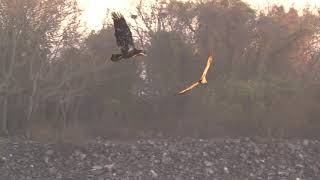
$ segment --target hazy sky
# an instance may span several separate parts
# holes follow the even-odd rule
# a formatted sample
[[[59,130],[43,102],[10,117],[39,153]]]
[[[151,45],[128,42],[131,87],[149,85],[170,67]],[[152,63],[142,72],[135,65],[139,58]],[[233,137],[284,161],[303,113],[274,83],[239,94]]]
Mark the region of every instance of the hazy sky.
[[[134,11],[135,6],[140,0],[78,0],[80,8],[84,10],[83,15],[83,19],[87,24],[88,27],[93,29],[100,28],[107,9],[118,10],[124,13],[130,11]],[[320,7],[320,0],[243,0],[249,3],[254,8],[262,8],[270,4],[276,3],[277,4],[283,4],[287,8],[291,6],[294,6],[298,8],[302,8],[307,4],[314,6]],[[146,2],[155,0],[143,0]]]

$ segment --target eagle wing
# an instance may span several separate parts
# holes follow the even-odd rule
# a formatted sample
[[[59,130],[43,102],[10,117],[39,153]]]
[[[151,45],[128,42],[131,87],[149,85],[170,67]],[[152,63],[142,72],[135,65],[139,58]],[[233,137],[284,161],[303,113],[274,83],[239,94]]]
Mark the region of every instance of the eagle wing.
[[[181,91],[176,94],[183,94],[191,90],[200,84],[200,82],[198,81],[192,84],[192,85]]]
[[[200,79],[202,82],[207,83],[206,77],[211,64],[212,64],[213,60],[212,54],[209,54],[206,66],[205,67],[204,71]]]
[[[123,55],[134,49],[134,43],[130,29],[126,22],[126,21],[122,15],[122,14],[114,12],[112,14],[112,18],[114,23],[115,35],[117,44],[119,47]]]

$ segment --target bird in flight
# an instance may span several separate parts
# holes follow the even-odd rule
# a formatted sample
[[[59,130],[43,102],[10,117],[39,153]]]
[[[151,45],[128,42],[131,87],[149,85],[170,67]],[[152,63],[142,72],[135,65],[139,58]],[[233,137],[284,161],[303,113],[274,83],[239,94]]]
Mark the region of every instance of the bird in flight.
[[[141,56],[146,56],[146,52],[135,48],[134,43],[130,29],[126,22],[126,21],[122,15],[123,14],[121,14],[117,12],[112,12],[112,17],[114,24],[115,33],[116,41],[118,46],[121,51],[121,54],[112,54],[111,59],[111,61],[115,61],[114,62],[118,61],[122,59],[127,59],[132,57]]]
[[[204,84],[208,83],[207,82],[207,81],[206,77],[211,64],[212,64],[213,60],[212,54],[209,54],[206,66],[201,77],[198,81],[194,83],[190,86],[183,90],[177,93],[177,95],[183,94],[191,90],[199,85]]]

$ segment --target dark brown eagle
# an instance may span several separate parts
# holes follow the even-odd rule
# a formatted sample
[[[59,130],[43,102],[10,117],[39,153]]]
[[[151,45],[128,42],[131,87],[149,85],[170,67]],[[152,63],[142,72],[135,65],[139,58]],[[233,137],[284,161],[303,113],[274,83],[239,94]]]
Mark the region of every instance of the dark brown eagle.
[[[141,50],[135,48],[134,43],[130,29],[126,22],[126,21],[122,15],[122,14],[116,12],[112,12],[112,17],[114,24],[115,33],[116,41],[118,46],[121,51],[121,54],[112,54],[111,59],[111,61],[118,61],[122,59],[127,59],[132,57],[141,56],[146,56],[146,55],[145,51]]]
[[[177,93],[179,96],[179,94],[183,94],[191,90],[197,86],[201,84],[206,84],[207,82],[207,81],[206,77],[211,64],[212,64],[213,60],[212,54],[209,54],[206,66],[203,73],[201,77],[198,81],[194,83],[190,86],[183,90]]]

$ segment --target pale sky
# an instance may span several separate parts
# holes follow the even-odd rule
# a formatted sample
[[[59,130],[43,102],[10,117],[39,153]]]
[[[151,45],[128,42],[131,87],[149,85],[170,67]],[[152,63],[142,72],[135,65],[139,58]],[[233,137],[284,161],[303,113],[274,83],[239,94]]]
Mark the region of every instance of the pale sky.
[[[107,9],[117,10],[123,13],[124,15],[130,12],[134,12],[136,6],[139,0],[78,0],[80,8],[84,10],[83,15],[83,20],[87,23],[88,28],[93,29],[97,29],[101,28],[103,20],[106,14]],[[259,8],[257,9],[263,8],[270,4],[276,3],[277,4],[283,4],[287,8],[293,6],[301,9],[308,4],[312,7],[316,6],[320,8],[320,0],[243,0],[249,3],[254,8]],[[155,0],[144,0],[144,2],[149,2]]]

